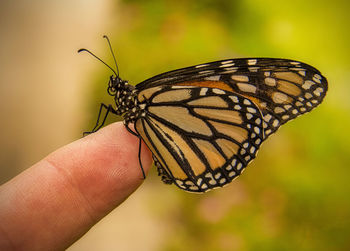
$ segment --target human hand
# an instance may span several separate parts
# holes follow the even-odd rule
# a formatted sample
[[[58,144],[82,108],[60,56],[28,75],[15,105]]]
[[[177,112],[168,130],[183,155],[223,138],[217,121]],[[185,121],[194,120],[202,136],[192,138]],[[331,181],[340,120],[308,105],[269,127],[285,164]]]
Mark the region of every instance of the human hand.
[[[128,132],[122,123],[118,122],[101,129],[97,132],[63,147],[54,152],[0,187],[0,250],[64,250],[81,237],[95,224],[132,194],[143,181],[138,158],[139,139]],[[147,174],[152,162],[151,154],[147,147],[143,144],[141,155],[142,165]]]

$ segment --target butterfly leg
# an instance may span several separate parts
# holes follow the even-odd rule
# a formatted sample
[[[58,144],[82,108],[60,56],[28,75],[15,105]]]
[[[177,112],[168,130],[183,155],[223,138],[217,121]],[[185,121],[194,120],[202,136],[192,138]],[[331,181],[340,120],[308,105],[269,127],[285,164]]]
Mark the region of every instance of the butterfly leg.
[[[138,156],[139,162],[143,177],[144,180],[146,177],[142,164],[141,157],[141,147],[142,143],[141,141],[141,137],[139,137],[139,147]]]
[[[134,132],[131,128],[130,130],[129,123],[125,122],[125,120],[123,121],[124,125],[128,131],[130,133],[137,137],[139,137],[139,134]]]
[[[116,114],[116,112],[112,106],[110,105],[107,106],[106,104],[102,103],[101,103],[97,119],[96,124],[94,127],[91,131],[85,132],[84,131],[83,136],[85,136],[89,134],[93,133],[99,130],[104,124],[106,120],[109,113],[111,112],[115,114]],[[103,118],[103,120],[101,124],[100,123],[101,116],[103,108],[104,109],[106,109],[106,112]]]
[[[162,181],[166,184],[172,184],[173,182],[173,180],[165,169],[166,168],[163,168],[159,162],[153,154],[153,158],[156,168],[157,166],[158,176],[160,176]]]

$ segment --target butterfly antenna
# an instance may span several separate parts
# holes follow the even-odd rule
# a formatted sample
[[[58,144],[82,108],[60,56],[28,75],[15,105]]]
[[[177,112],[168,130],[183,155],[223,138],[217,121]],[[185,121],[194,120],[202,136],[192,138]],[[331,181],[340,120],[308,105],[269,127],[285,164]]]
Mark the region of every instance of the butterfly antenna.
[[[97,59],[105,65],[110,69],[111,69],[113,73],[117,76],[119,76],[119,72],[118,71],[118,75],[113,68],[112,68],[101,59],[94,54],[90,51],[86,49],[82,48],[83,49],[79,49],[78,52],[79,53],[84,51],[87,52]]]
[[[116,60],[111,44],[109,39],[107,35],[104,35],[103,38],[105,38],[107,41],[112,55],[115,63],[118,75],[119,78],[119,70]]]

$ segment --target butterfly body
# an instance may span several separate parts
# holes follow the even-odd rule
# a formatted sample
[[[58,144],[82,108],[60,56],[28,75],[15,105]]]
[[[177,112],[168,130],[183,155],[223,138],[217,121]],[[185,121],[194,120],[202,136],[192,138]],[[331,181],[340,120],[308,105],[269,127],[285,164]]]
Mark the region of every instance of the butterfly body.
[[[130,132],[141,138],[151,151],[160,176],[166,185],[173,183],[182,189],[192,192],[205,192],[211,189],[224,186],[238,176],[255,156],[262,142],[283,124],[292,119],[311,110],[322,102],[328,87],[326,79],[315,68],[300,62],[283,59],[259,58],[245,58],[243,59],[230,59],[197,65],[160,74],[144,81],[134,87],[117,76],[111,76],[107,92],[114,97],[116,105],[112,113],[124,116],[124,123]],[[134,123],[135,132],[128,127]]]

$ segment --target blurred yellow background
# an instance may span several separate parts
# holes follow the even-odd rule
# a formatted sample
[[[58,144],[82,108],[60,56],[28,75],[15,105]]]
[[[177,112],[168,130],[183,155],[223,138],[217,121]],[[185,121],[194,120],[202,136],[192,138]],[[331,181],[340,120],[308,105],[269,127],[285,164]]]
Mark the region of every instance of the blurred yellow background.
[[[163,185],[154,170],[139,189],[123,205],[112,212],[76,243],[69,250],[317,250],[350,250],[350,151],[350,62],[349,2],[340,0],[326,1],[279,1],[275,0],[199,1],[187,0],[169,1],[151,0],[147,1],[135,0],[93,0],[83,1],[5,0],[0,2],[0,112],[1,116],[0,147],[0,182],[3,183],[59,147],[81,137],[81,133],[91,128],[95,121],[100,102],[113,102],[106,92],[106,85],[111,71],[90,56],[77,54],[76,50],[82,47],[90,49],[109,63],[113,62],[102,34],[108,34],[112,41],[122,78],[135,84],[158,73],[199,63],[235,57],[280,57],[303,61],[319,69],[329,80],[329,91],[322,105],[312,112],[285,125],[263,145],[256,159],[241,177],[227,187],[201,195],[188,194],[174,187]]]

